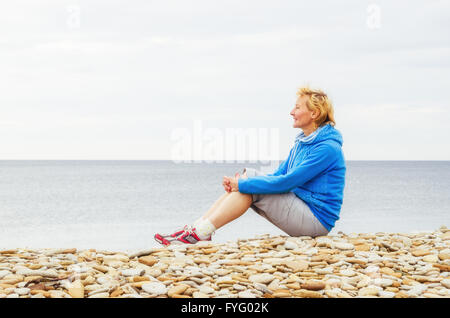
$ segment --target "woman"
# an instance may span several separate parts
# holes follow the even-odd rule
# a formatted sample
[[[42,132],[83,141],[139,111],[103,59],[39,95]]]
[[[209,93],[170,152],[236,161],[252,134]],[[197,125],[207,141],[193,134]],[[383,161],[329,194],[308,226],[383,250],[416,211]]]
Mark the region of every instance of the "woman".
[[[298,90],[296,104],[290,113],[294,120],[293,127],[303,130],[297,136],[287,159],[283,161],[274,173],[265,175],[251,168],[244,168],[242,177],[238,172],[234,177],[224,176],[223,185],[226,192],[219,198],[205,214],[191,225],[187,225],[175,233],[167,235],[156,234],[155,239],[163,245],[178,244],[194,244],[199,241],[208,241],[216,230],[245,213],[250,207],[259,214],[291,236],[309,236],[313,237],[327,235],[338,219],[343,199],[346,167],[342,147],[343,140],[339,131],[334,128],[335,124],[333,107],[326,94],[319,90],[313,90],[308,87],[303,87]]]

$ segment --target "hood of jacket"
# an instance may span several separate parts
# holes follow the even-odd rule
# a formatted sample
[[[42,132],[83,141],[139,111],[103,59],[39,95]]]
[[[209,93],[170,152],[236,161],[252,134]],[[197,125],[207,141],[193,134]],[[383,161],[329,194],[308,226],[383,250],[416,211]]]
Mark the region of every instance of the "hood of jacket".
[[[309,145],[318,143],[322,141],[328,140],[332,140],[337,142],[341,147],[343,143],[343,139],[341,133],[330,124],[325,124],[327,125],[322,126],[317,129],[312,133],[306,137],[303,131],[298,134],[295,139],[295,143],[299,142],[301,144]]]

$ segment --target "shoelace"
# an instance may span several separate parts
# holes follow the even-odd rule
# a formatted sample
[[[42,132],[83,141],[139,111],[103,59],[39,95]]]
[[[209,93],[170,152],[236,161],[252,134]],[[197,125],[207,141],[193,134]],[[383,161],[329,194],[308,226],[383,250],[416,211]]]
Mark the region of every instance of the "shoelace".
[[[193,226],[189,226],[187,230],[184,232],[188,234],[186,235],[190,235],[194,234],[194,232],[195,228]]]
[[[187,234],[191,234],[192,232],[193,227],[190,225],[185,225],[185,226],[182,233],[177,236],[176,238],[182,237],[186,235]]]

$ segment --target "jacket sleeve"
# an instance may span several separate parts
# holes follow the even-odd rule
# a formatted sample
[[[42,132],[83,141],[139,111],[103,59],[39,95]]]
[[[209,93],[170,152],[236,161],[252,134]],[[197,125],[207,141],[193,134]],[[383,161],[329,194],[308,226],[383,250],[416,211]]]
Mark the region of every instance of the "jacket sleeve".
[[[267,194],[286,193],[297,187],[301,186],[326,170],[337,159],[336,150],[331,145],[323,144],[316,147],[301,163],[286,174],[282,175],[274,175],[256,176],[238,180],[239,192],[253,194]]]
[[[275,172],[271,174],[267,174],[267,176],[277,176],[283,174],[285,174],[287,169],[288,161],[289,158],[281,162],[281,163]]]

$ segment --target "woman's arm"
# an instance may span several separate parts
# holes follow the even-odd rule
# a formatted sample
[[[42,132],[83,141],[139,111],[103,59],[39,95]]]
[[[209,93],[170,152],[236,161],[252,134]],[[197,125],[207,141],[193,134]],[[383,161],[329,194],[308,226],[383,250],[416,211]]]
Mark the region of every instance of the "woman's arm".
[[[289,173],[282,175],[277,175],[257,176],[249,178],[245,180],[241,179],[238,180],[238,186],[239,192],[244,193],[272,194],[277,193],[285,193],[304,184],[324,171],[337,160],[337,152],[336,148],[328,144],[322,144],[317,146],[301,164],[293,168]]]
[[[285,174],[287,170],[287,167],[289,156],[288,159],[285,160],[281,162],[281,163],[275,172],[271,174],[267,174],[267,176],[276,176],[280,175]]]

